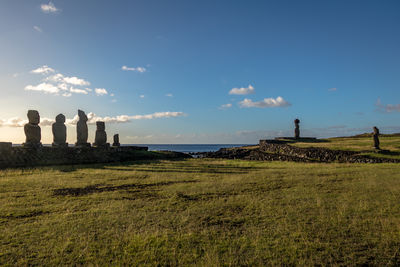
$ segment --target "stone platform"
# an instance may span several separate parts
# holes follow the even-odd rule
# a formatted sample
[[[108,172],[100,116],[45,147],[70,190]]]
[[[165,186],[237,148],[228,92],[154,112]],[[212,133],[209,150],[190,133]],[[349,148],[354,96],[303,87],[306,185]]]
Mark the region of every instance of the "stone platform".
[[[151,159],[151,152],[147,153],[148,147],[132,146],[110,147],[106,148],[80,147],[67,147],[63,148],[47,147],[42,147],[38,149],[33,149],[22,147],[13,147],[9,144],[2,144],[0,147],[0,168],[2,169],[12,167],[27,167],[34,166],[57,165],[81,164],[119,162],[146,159]]]
[[[317,147],[308,147],[304,148],[290,145],[291,141],[281,140],[268,140],[259,140],[259,151],[271,154],[283,156],[285,158],[287,158],[291,161],[316,162],[332,162],[355,163],[399,163],[400,160],[396,159],[384,158],[377,158],[371,157],[367,155],[360,155],[361,151],[332,150],[327,148]],[[325,142],[317,139],[309,142]],[[369,150],[364,152],[370,152]]]
[[[198,157],[203,158],[245,159],[243,160],[275,161],[310,162],[322,162],[327,163],[331,162],[350,163],[400,163],[399,159],[379,157],[380,158],[359,154],[363,151],[349,151],[335,150],[319,147],[311,147],[303,148],[290,145],[292,143],[287,140],[277,140],[272,139],[268,140],[260,140],[258,148],[239,147],[231,148],[222,148],[215,152],[201,152],[194,154]],[[323,140],[318,141],[323,143]]]

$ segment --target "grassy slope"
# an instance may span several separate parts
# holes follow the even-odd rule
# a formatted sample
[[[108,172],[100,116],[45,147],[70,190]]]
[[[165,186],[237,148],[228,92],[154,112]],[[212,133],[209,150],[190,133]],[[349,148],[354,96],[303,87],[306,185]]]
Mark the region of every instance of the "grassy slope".
[[[367,263],[379,265],[400,265],[400,164],[309,164],[286,162],[253,162],[233,160],[191,159],[182,161],[160,161],[100,165],[49,167],[33,169],[0,171],[0,264],[18,265],[33,264],[43,265],[88,264],[173,265],[231,265],[300,264],[304,265],[323,264],[357,265]]]
[[[337,150],[345,150],[358,151],[363,152],[362,154],[370,155],[376,157],[380,157],[393,158],[400,159],[400,136],[380,136],[380,146],[383,151],[379,153],[375,152],[373,146],[373,141],[372,137],[342,137],[325,139],[321,139],[322,142],[318,142],[314,143],[310,142],[302,142],[292,143],[291,145],[302,147],[322,147]]]

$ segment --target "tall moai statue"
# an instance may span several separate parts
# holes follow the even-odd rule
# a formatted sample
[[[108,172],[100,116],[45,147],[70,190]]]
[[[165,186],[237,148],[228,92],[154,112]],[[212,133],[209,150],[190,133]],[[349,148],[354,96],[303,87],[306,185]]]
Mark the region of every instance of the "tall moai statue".
[[[113,142],[112,146],[115,147],[119,147],[120,145],[119,138],[119,134],[115,134],[113,137]]]
[[[93,145],[97,147],[109,147],[109,143],[107,143],[107,135],[105,131],[105,123],[101,121],[97,121],[96,124],[97,130],[96,128],[95,138],[95,142]]]
[[[373,134],[374,145],[375,149],[380,149],[379,133],[379,129],[375,126],[373,128],[374,133]]]
[[[29,121],[30,122],[24,125],[24,130],[26,137],[26,141],[23,145],[24,147],[33,148],[38,148],[42,146],[41,142],[41,129],[39,125],[40,121],[40,116],[37,110],[28,110],[27,116]]]
[[[87,142],[88,138],[88,128],[87,123],[88,119],[84,111],[80,110],[78,110],[78,113],[79,119],[77,123],[77,139],[76,146],[85,147],[90,147],[90,143]]]
[[[52,146],[55,147],[68,147],[68,143],[66,143],[66,139],[67,135],[65,123],[66,119],[64,115],[62,114],[58,114],[55,119],[57,121],[56,122],[52,124],[53,141]]]
[[[296,139],[300,138],[300,130],[299,125],[300,121],[297,117],[294,121],[295,127],[295,132],[294,130],[295,136]]]

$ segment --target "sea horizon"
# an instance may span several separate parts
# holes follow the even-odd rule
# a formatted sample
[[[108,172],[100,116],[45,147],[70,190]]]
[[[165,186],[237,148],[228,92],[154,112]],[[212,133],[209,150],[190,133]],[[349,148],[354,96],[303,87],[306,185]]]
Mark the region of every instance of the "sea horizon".
[[[257,144],[121,144],[121,146],[131,146],[148,147],[148,151],[171,151],[187,153],[208,152],[213,152],[217,151],[222,148],[226,148],[246,146],[255,145]],[[15,147],[19,147],[23,145],[22,144],[11,144]],[[51,144],[43,144],[43,146],[47,147],[51,146]],[[74,147],[74,144],[69,144],[69,147]]]

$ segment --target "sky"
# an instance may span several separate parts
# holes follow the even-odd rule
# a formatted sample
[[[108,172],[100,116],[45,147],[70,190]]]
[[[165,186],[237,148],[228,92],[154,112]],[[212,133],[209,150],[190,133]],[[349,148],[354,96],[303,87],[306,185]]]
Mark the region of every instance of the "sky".
[[[352,135],[371,131],[374,125],[383,133],[400,132],[400,1],[352,1],[276,1],[206,0],[196,1],[155,0],[131,1],[87,0],[83,1],[2,0],[0,6],[0,141],[25,142],[23,126],[27,121],[26,113],[30,109],[38,110],[41,117],[42,143],[52,143],[51,125],[60,112],[67,117],[67,141],[72,144],[76,142],[77,109],[84,110],[89,118],[89,142],[94,142],[95,121],[105,121],[109,143],[114,133],[119,133],[121,143],[130,144],[255,144],[260,139],[294,135],[294,118],[300,118],[301,136],[327,137]]]

